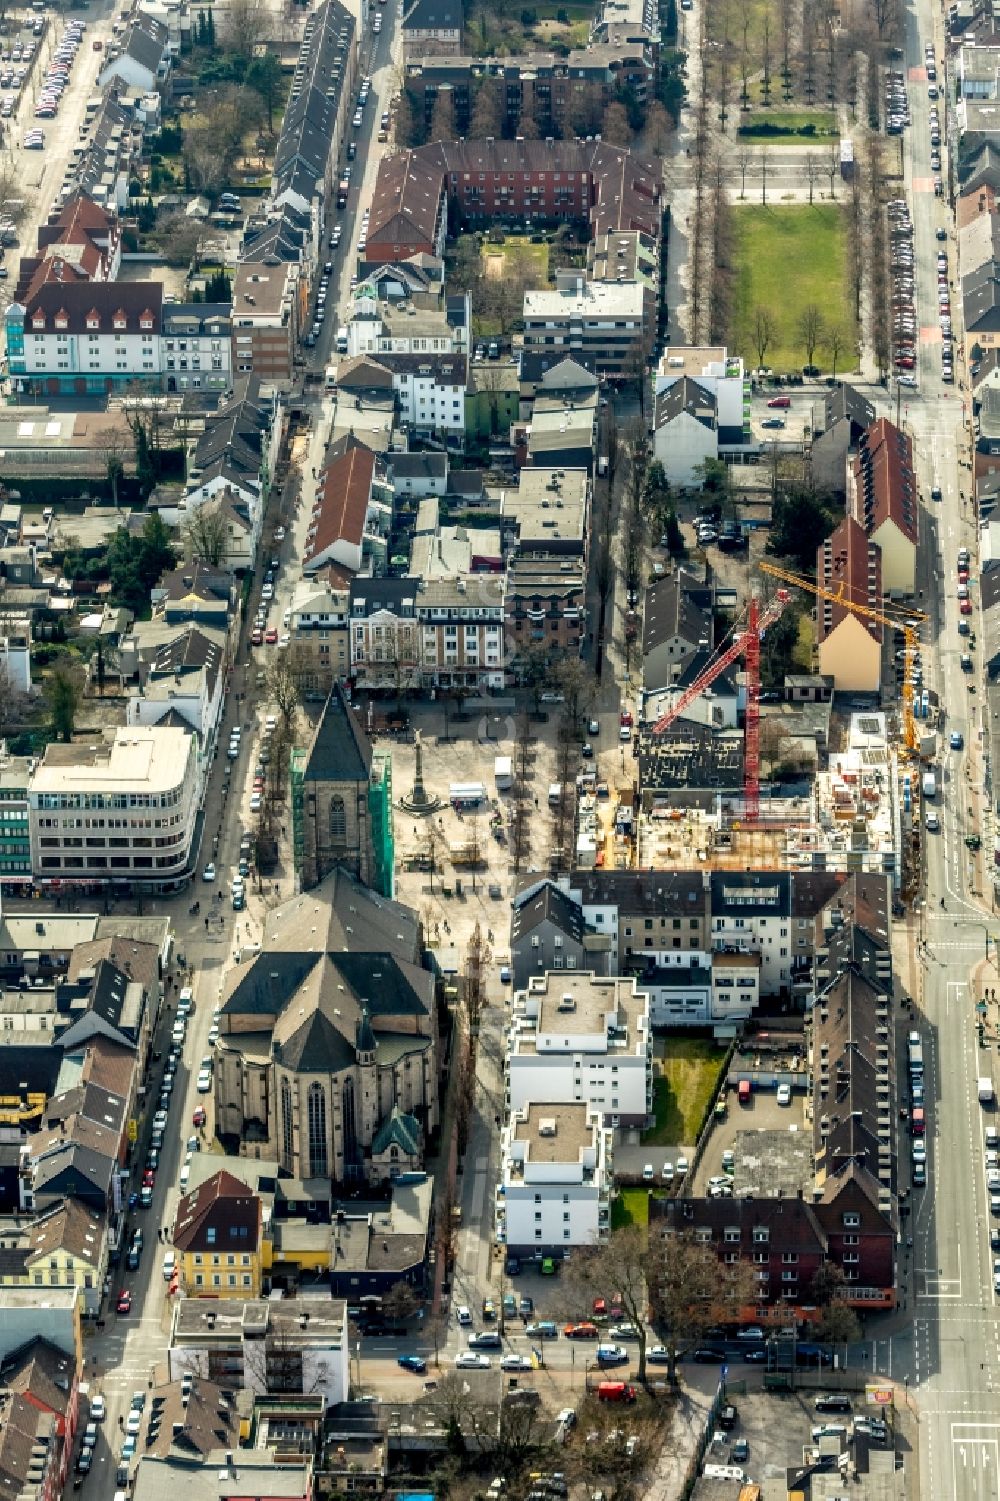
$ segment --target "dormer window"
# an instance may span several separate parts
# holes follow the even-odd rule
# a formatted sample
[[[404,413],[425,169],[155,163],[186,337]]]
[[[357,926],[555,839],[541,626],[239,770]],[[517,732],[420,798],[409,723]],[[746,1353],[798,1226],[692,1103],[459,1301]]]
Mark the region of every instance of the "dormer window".
[[[118,310],[113,315],[112,321],[114,329],[124,331],[127,325],[126,316],[122,310]]]
[[[94,309],[86,315],[86,329],[95,331],[99,329],[100,325],[99,317]]]
[[[147,311],[140,315],[140,328],[143,330],[151,330],[153,327],[153,316],[151,312]]]
[[[68,327],[68,316],[65,310],[60,310],[54,317],[54,325],[57,329],[66,330]]]
[[[45,314],[39,311],[32,315],[32,327],[35,329],[44,329],[46,320],[45,319]]]

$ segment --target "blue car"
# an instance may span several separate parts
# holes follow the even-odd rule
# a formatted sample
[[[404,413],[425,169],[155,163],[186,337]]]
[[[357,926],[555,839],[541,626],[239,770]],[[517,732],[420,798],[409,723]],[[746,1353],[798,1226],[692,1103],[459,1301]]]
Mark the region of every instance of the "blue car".
[[[426,1361],[421,1357],[414,1355],[402,1355],[397,1358],[397,1364],[405,1370],[418,1374],[423,1374],[426,1370]]]

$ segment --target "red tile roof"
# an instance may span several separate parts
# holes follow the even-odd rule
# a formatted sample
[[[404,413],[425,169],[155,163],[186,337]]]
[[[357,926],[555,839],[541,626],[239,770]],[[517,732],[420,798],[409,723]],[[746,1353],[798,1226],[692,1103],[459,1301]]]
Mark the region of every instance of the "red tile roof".
[[[817,580],[823,588],[842,595],[845,601],[874,609],[881,609],[882,582],[881,551],[877,544],[870,543],[864,529],[853,517],[847,516],[817,551]],[[819,598],[817,612],[818,619],[817,638],[820,643],[826,640],[851,613],[846,604],[837,604]],[[882,642],[883,628],[879,622],[858,616],[858,620],[877,642]]]
[[[238,1251],[249,1254],[258,1250],[262,1220],[261,1200],[245,1185],[223,1169],[179,1200],[172,1242],[180,1252],[203,1252],[210,1250],[220,1253]]]
[[[869,536],[873,536],[886,521],[892,521],[901,533],[916,547],[918,538],[917,484],[913,469],[912,446],[910,438],[888,420],[883,418],[878,420],[863,434],[853,466],[855,485],[855,513]]]
[[[359,446],[352,447],[331,462],[319,475],[317,499],[310,524],[303,560],[305,565],[342,538],[355,547],[361,544],[375,469],[375,455],[370,449]]]

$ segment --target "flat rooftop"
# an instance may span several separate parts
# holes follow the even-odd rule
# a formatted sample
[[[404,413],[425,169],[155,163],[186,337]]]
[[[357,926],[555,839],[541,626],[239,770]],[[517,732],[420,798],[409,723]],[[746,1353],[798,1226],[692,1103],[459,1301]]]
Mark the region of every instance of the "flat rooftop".
[[[734,1157],[733,1192],[740,1197],[751,1194],[755,1197],[773,1198],[777,1195],[794,1199],[800,1189],[811,1192],[814,1176],[814,1168],[811,1133],[806,1129],[795,1131],[781,1130],[738,1131],[733,1145]]]
[[[92,744],[49,744],[31,784],[32,794],[141,791],[148,794],[172,792],[184,782],[195,737],[180,728],[161,726],[117,728],[114,739]]]
[[[175,1307],[172,1343],[196,1344],[202,1340],[215,1344],[225,1344],[241,1339],[245,1329],[255,1335],[285,1331],[299,1344],[328,1344],[346,1337],[346,1301],[338,1299],[289,1298],[274,1302],[266,1300],[221,1300],[182,1299]]]
[[[528,1164],[578,1162],[584,1148],[593,1143],[593,1128],[588,1119],[588,1107],[586,1103],[562,1103],[549,1105],[537,1104],[530,1106],[523,1112],[515,1112],[512,1117],[511,1142],[523,1143],[527,1149]]]

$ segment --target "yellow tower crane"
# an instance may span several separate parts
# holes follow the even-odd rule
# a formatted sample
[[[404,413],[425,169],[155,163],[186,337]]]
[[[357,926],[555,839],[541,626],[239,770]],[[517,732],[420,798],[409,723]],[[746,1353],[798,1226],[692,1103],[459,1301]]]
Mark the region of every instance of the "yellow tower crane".
[[[906,752],[911,755],[917,754],[917,737],[913,707],[914,690],[913,672],[918,646],[917,626],[928,618],[920,611],[911,609],[895,614],[853,601],[845,596],[843,584],[836,592],[767,561],[761,561],[758,566],[761,572],[813,594],[819,598],[836,604],[856,615],[902,631],[904,638],[904,668],[902,688],[903,714],[903,738]]]

